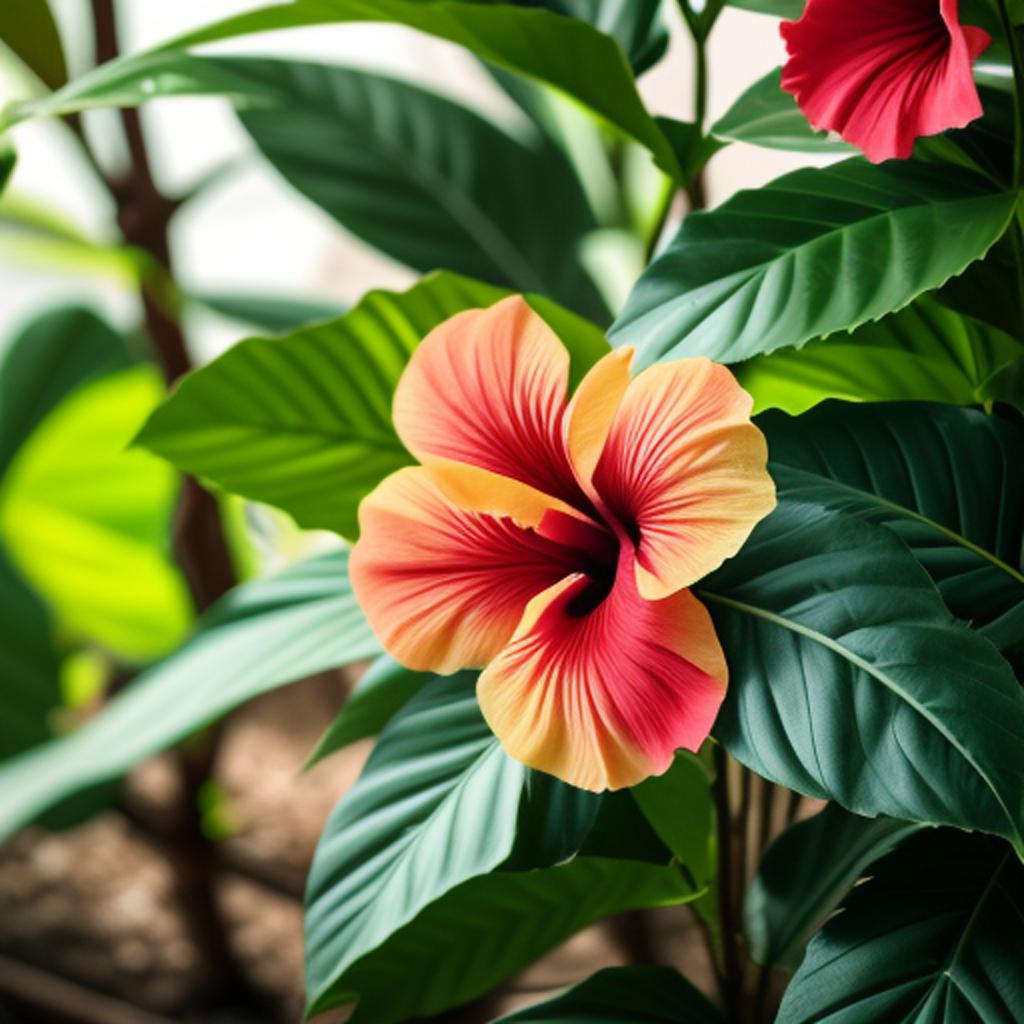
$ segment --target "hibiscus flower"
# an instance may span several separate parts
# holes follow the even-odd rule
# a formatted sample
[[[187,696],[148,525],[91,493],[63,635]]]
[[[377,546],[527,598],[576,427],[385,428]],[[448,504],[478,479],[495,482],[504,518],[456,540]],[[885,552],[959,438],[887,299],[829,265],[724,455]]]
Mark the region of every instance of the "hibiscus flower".
[[[677,748],[696,750],[709,733],[727,686],[727,666],[709,615],[688,588],[735,553],[775,501],[764,436],[750,420],[751,400],[727,369],[701,357],[660,364],[630,378],[631,349],[613,350],[591,369],[568,402],[569,354],[558,338],[521,297],[511,296],[488,309],[463,312],[436,328],[420,345],[401,378],[394,400],[394,423],[403,442],[420,463],[387,477],[360,505],[360,535],[349,564],[355,593],[385,649],[407,667],[446,674],[467,667],[483,668],[477,688],[483,714],[510,756],[590,791],[629,786],[668,769]]]

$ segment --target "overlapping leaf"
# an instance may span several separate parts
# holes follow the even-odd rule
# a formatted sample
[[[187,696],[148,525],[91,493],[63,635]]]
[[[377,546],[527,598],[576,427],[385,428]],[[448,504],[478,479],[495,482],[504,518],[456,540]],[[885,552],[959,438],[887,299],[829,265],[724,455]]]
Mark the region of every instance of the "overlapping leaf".
[[[696,592],[708,603],[730,665],[730,688],[714,732],[736,758],[763,776],[804,794],[833,800],[853,812],[976,829],[1004,836],[1024,853],[1024,695],[1008,664],[985,637],[955,623],[924,570],[892,531],[826,507],[820,494],[827,481],[777,465],[773,470],[780,489],[780,507],[757,527],[741,554],[707,580]]]
[[[335,553],[300,562],[276,576],[247,583],[233,590],[204,616],[195,635],[172,656],[143,673],[93,720],[76,732],[31,751],[0,767],[0,838],[8,836],[61,799],[123,774],[144,758],[175,743],[237,705],[261,693],[307,675],[379,654],[378,646],[347,584],[345,554]]]
[[[991,1024],[1014,1024],[1024,1016],[1024,869],[1012,851],[998,840],[947,832],[916,837],[872,867],[871,877],[855,888],[842,909],[810,944],[805,958],[787,990],[777,1019],[780,1024],[841,1021],[845,1024],[876,1024],[881,1021],[912,1021],[916,1024],[960,1024],[969,1020]]]
[[[1024,643],[1024,475],[1020,470],[1024,441],[1024,431],[1007,422],[970,410],[927,404],[895,403],[856,406],[829,401],[795,419],[772,411],[759,419],[769,439],[772,460],[803,472],[801,490],[830,507],[885,525],[896,532],[908,545],[939,586],[948,606],[959,618],[982,630],[1001,649]]]
[[[854,158],[826,168],[809,168],[791,173],[758,190],[739,193],[716,210],[688,216],[676,238],[642,276],[610,334],[615,344],[635,344],[641,363],[699,354],[730,363],[854,327],[902,308],[919,295],[939,286],[981,257],[1004,232],[1014,207],[1014,194],[975,172],[945,165],[909,162],[872,165]],[[891,259],[899,259],[900,274],[891,273]]]

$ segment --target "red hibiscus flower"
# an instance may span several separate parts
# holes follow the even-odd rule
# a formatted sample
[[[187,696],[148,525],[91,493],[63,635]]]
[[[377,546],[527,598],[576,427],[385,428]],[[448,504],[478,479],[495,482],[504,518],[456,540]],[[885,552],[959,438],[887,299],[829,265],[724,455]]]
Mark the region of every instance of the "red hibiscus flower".
[[[959,25],[958,0],[809,0],[801,20],[783,23],[781,30],[790,56],[782,75],[782,87],[793,95],[814,129],[834,131],[861,150],[872,162],[909,157],[916,138],[966,126],[983,113],[972,73],[973,61],[992,40],[981,28]]]

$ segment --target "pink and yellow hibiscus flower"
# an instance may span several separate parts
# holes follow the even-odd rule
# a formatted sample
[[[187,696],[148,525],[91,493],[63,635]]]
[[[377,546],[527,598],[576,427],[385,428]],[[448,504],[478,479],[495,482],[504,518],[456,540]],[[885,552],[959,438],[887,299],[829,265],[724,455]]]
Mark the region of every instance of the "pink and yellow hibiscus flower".
[[[466,311],[441,324],[418,347],[402,377],[394,398],[394,422],[400,438],[421,464],[395,472],[361,503],[359,536],[349,568],[356,595],[385,649],[406,667],[446,674],[464,668],[482,668],[477,691],[485,718],[511,757],[582,788],[596,791],[629,786],[668,769],[677,748],[696,750],[709,733],[727,686],[727,666],[709,615],[687,588],[735,554],[775,501],[764,436],[750,420],[751,400],[724,367],[699,357],[658,365],[630,378],[631,349],[614,350],[593,366],[568,401],[569,354],[553,332],[521,297],[510,297],[487,309]]]

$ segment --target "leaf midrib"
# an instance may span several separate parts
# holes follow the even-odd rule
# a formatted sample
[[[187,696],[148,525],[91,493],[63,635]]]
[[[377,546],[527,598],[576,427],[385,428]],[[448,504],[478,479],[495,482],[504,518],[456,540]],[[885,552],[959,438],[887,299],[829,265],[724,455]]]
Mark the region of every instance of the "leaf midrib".
[[[750,604],[702,590],[696,593],[703,599],[768,622],[778,627],[798,634],[824,647],[864,672],[902,700],[934,728],[963,758],[983,781],[1003,813],[1015,838],[1012,843],[1019,851],[1024,844],[1013,817],[1001,796],[986,772],[979,766],[970,752],[958,742],[954,736],[921,705],[901,688],[896,680],[891,679],[878,668],[826,635],[784,616]]]

